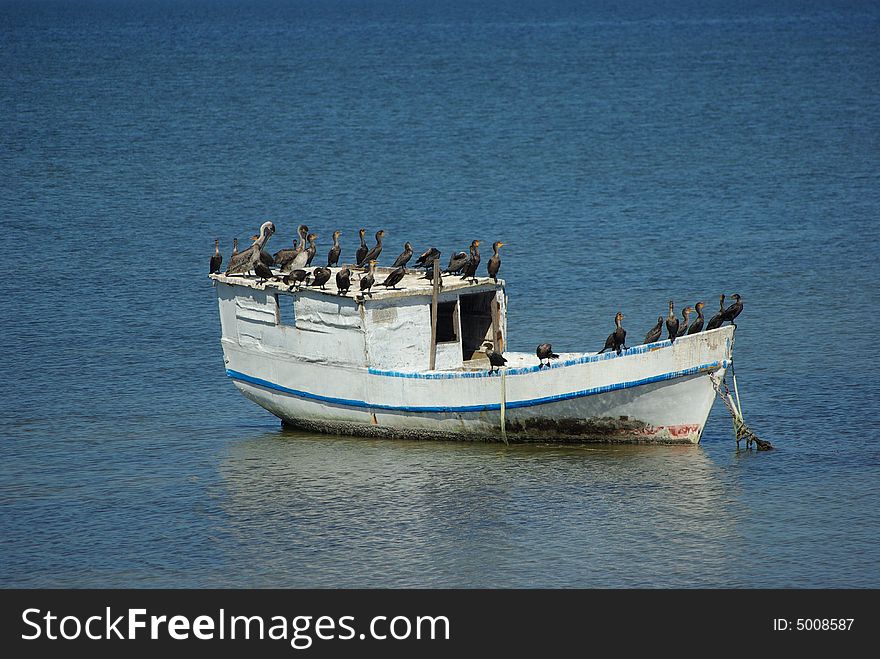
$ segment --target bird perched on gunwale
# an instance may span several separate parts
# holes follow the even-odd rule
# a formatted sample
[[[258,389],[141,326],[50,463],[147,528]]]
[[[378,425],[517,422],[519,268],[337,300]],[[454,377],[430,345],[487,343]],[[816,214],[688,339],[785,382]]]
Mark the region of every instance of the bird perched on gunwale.
[[[432,265],[433,261],[439,259],[441,252],[435,247],[430,247],[417,258],[415,264],[419,266],[425,266],[427,267]]]
[[[725,295],[722,293],[720,296],[719,308],[719,312],[715,315],[711,317],[706,326],[706,331],[711,330],[720,327],[723,322]]]
[[[331,276],[331,270],[327,267],[319,267],[321,266],[315,268],[312,281],[311,286],[320,286],[322,290],[325,290],[325,285]]]
[[[423,279],[427,280],[433,284],[434,278],[434,272],[433,268],[427,268],[424,276],[418,279]],[[439,287],[442,288],[443,286],[442,274],[438,277],[439,283]]]
[[[497,275],[501,266],[500,248],[505,244],[500,241],[496,241],[493,245],[493,255],[490,259],[487,265],[487,269],[489,276],[491,276],[497,285]]]
[[[674,343],[678,333],[679,325],[679,321],[674,313],[674,303],[671,299],[669,302],[669,311],[666,320],[666,326],[668,333],[668,337],[672,343]]]
[[[261,225],[259,234],[254,243],[231,258],[225,273],[227,275],[246,273],[252,269],[254,260],[259,259],[262,251],[267,242],[275,232],[275,226],[270,220]]]
[[[300,245],[298,250],[294,256],[286,261],[281,268],[281,272],[290,272],[297,269],[303,269],[307,267],[310,255],[313,255],[315,250],[314,241],[317,236],[313,233],[309,233],[304,242]]]
[[[458,253],[453,253],[445,270],[443,270],[442,274],[460,274],[464,268],[468,261],[469,255],[465,252],[456,252]]]
[[[704,303],[700,301],[696,303],[695,308],[697,314],[697,318],[690,326],[687,331],[688,335],[699,333],[703,329],[704,321],[704,317],[703,313]]]
[[[272,256],[275,264],[282,268],[302,250],[306,245],[308,230],[308,226],[300,224],[298,228],[297,233],[299,242],[295,237],[293,241],[293,248],[289,248],[281,249]]]
[[[548,343],[542,343],[537,346],[536,350],[536,354],[539,359],[539,368],[545,366],[543,360],[547,360],[546,366],[550,366],[550,359],[558,359],[560,356],[552,351],[552,345]]]
[[[662,316],[658,316],[658,320],[656,325],[646,334],[643,344],[648,344],[656,342],[660,339],[662,334],[663,318]]]
[[[309,240],[309,244],[306,250],[308,256],[305,264],[306,268],[310,266],[316,253],[316,246],[315,241],[319,236],[316,234],[311,234],[308,236]]]
[[[694,310],[692,307],[688,306],[682,310],[682,314],[683,320],[681,321],[676,337],[677,339],[686,335],[689,325],[689,316]]]
[[[253,266],[254,274],[262,281],[258,282],[261,283],[273,278],[273,273],[269,266],[264,263],[262,259],[260,259],[258,254],[255,254]]]
[[[401,265],[391,272],[381,284],[387,288],[390,287],[396,288],[396,286],[403,278],[406,272],[405,267]]]
[[[215,249],[213,254],[210,259],[210,267],[209,274],[219,273],[222,262],[222,256],[219,250],[219,239],[215,239]]]
[[[327,267],[337,266],[341,253],[341,248],[338,241],[341,231],[337,230],[332,233],[333,244],[328,253]]]
[[[477,281],[475,274],[481,260],[481,258],[479,250],[480,240],[473,240],[470,247],[468,259],[463,269],[463,274],[462,279],[471,279],[475,284]]]
[[[296,286],[304,284],[308,285],[311,274],[304,269],[297,269],[285,275],[282,278],[283,283],[290,285],[291,289],[292,289]]]
[[[617,312],[615,319],[615,329],[607,338],[604,347],[596,354],[602,354],[606,350],[613,349],[619,356],[623,349],[628,349],[625,343],[626,332],[624,328],[622,328],[621,322],[624,316],[621,312]]]
[[[410,242],[406,241],[404,245],[404,249],[402,253],[396,258],[391,267],[394,268],[405,267],[413,255],[413,248]]]
[[[348,292],[351,286],[351,271],[347,266],[336,273],[336,282],[339,295],[347,295]]]
[[[376,264],[376,260],[370,260],[368,263],[369,272],[359,280],[360,289],[363,295],[368,295],[372,297],[371,289],[375,281],[374,275]]]
[[[366,244],[365,239],[365,229],[361,228],[358,233],[359,233],[360,245],[356,251],[356,265],[361,266],[364,262],[367,254],[369,250]]]
[[[494,350],[494,344],[488,341],[483,344],[484,351],[491,365],[490,372],[494,371],[506,365],[507,361],[505,357],[501,353]]]
[[[743,311],[743,304],[741,296],[735,293],[731,296],[736,302],[722,312],[722,322],[729,321],[736,328],[734,321],[738,315]]]
[[[382,251],[383,247],[382,243],[385,232],[384,230],[378,230],[375,236],[376,240],[376,244],[367,254],[364,260],[365,264],[371,261],[378,261],[378,258]]]

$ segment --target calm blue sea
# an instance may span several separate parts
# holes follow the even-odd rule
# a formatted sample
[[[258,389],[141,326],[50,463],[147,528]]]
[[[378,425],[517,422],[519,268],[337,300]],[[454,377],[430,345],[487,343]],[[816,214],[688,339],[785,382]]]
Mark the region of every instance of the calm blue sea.
[[[880,8],[876,2],[572,1],[293,0],[221,1],[0,0],[0,220],[6,265],[2,276],[4,349],[0,365],[0,587],[880,587],[880,401],[874,334],[880,292]],[[268,218],[279,228],[269,251],[288,245],[301,221],[320,232],[322,254],[337,227],[351,255],[358,227],[385,228],[389,260],[408,239],[418,248],[464,249],[473,238],[504,241],[502,273],[510,294],[509,349],[530,351],[546,340],[559,351],[600,349],[619,309],[635,344],[674,298],[678,308],[703,299],[711,316],[721,292],[745,298],[736,344],[737,372],[746,420],[779,450],[765,454],[736,449],[729,419],[718,402],[700,447],[538,447],[353,439],[282,432],[275,418],[242,398],[224,375],[215,294],[205,272],[217,236],[227,259],[233,236],[245,240]]]

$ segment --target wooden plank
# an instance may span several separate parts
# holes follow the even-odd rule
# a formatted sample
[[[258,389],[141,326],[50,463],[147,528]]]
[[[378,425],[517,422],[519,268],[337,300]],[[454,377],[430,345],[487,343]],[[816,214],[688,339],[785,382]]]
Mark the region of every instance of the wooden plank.
[[[436,363],[437,325],[439,291],[441,282],[440,265],[439,259],[434,259],[433,265],[432,312],[432,325],[431,334],[429,370],[434,370]]]

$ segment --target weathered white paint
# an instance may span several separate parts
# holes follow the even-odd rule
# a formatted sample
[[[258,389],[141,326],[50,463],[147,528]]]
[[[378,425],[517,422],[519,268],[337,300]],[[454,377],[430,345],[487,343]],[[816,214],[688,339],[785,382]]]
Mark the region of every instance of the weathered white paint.
[[[372,299],[357,300],[336,295],[335,290],[288,292],[287,287],[213,274],[217,287],[227,371],[243,394],[289,424],[324,431],[375,435],[497,438],[500,434],[500,376],[488,373],[485,359],[462,361],[462,327],[456,327],[457,341],[437,344],[437,369],[428,372],[430,340],[430,287],[410,275],[401,283],[403,291],[376,291]],[[715,397],[708,373],[724,371],[732,357],[732,326],[678,339],[673,346],[667,340],[614,355],[565,354],[549,368],[538,368],[536,355],[507,352],[506,415],[510,440],[631,441],[698,442]],[[440,301],[452,301],[462,294],[491,291],[500,306],[499,330],[507,342],[505,285],[484,279],[473,285],[445,281]],[[292,308],[296,310],[296,323],[291,325]]]

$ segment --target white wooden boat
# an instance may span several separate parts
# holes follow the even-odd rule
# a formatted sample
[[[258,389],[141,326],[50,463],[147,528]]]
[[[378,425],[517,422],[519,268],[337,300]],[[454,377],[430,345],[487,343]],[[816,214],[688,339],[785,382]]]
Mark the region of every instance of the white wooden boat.
[[[336,434],[420,438],[502,440],[502,417],[507,441],[698,443],[716,395],[709,374],[722,377],[731,362],[734,328],[729,326],[677,339],[673,346],[668,340],[632,347],[621,354],[567,353],[543,368],[534,353],[504,352],[508,367],[493,373],[480,346],[488,339],[501,351],[507,342],[505,282],[480,277],[474,284],[449,276],[437,292],[418,270],[407,274],[397,289],[384,290],[377,282],[372,297],[361,298],[355,274],[350,295],[341,297],[335,288],[336,267],[325,291],[305,286],[296,291],[273,279],[262,284],[252,277],[212,275],[218,296],[226,373],[245,396],[281,419],[286,426]],[[379,283],[390,270],[379,268],[375,278]],[[436,341],[432,339],[434,311],[436,307]]]

